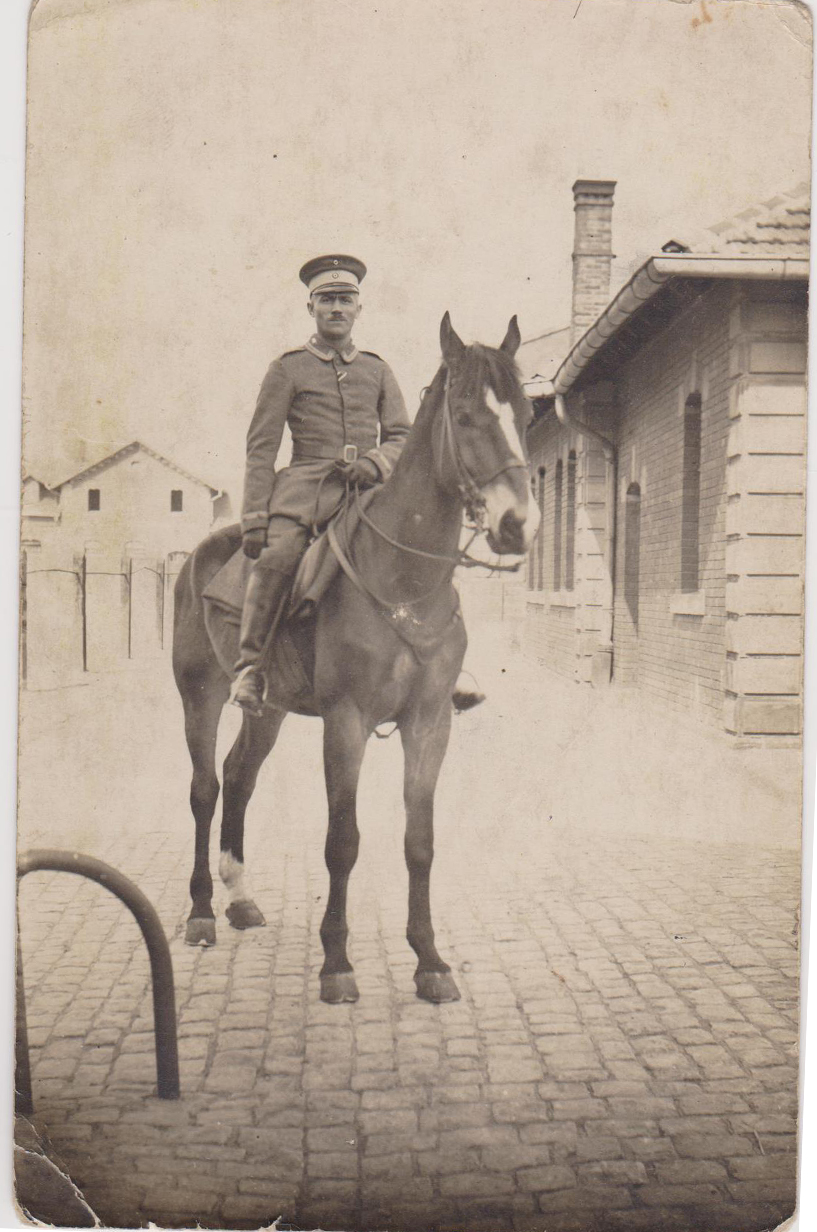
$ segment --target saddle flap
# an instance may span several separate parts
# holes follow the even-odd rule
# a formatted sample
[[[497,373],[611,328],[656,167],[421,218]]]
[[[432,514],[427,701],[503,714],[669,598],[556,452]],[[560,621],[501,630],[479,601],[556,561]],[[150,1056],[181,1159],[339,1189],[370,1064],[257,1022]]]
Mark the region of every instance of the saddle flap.
[[[222,567],[215,573],[202,592],[202,598],[240,619],[248,580],[254,562],[245,556],[240,545]]]
[[[331,545],[325,529],[306,551],[300,562],[294,581],[288,611],[289,616],[305,617],[312,613],[322,599],[339,568],[339,561]],[[359,517],[356,506],[352,504],[351,508],[341,510],[330,522],[345,543],[352,538],[359,522]],[[360,503],[365,509],[379,490],[374,488],[360,494]]]

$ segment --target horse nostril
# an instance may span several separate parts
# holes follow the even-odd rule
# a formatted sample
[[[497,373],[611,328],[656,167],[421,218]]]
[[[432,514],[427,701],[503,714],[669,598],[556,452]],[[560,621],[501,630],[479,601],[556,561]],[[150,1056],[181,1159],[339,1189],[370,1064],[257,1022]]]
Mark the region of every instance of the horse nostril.
[[[519,548],[523,545],[524,539],[523,528],[525,522],[509,509],[500,520],[499,531],[501,540],[512,549]]]

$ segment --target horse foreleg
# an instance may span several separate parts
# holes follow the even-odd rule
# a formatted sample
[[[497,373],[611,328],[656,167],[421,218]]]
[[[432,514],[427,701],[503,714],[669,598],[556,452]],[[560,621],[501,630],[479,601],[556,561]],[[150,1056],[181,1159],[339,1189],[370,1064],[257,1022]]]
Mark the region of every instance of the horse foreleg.
[[[322,1000],[331,1003],[356,1001],[359,995],[352,967],[347,956],[348,931],[346,910],[348,880],[357,859],[359,844],[356,810],[357,785],[368,733],[357,708],[349,705],[332,712],[324,717],[324,764],[328,804],[328,828],[325,849],[325,857],[330,879],[329,897],[320,930],[325,959],[320,975]]]
[[[184,698],[185,714],[185,731],[193,768],[190,796],[190,803],[195,823],[195,843],[194,866],[190,882],[192,905],[186,927],[185,940],[190,945],[214,945],[216,939],[214,914],[212,907],[213,884],[209,866],[209,851],[210,829],[219,793],[219,784],[215,769],[215,746],[220,714],[228,695],[228,688],[215,685],[209,689],[197,683]]]
[[[451,716],[450,704],[427,723],[415,715],[401,730],[405,760],[404,793],[406,812],[405,855],[409,876],[409,893],[407,938],[419,961],[414,976],[418,996],[435,1003],[459,1000],[460,994],[447,964],[441,958],[436,948],[430,908],[430,876],[434,850],[433,820],[434,792],[449,739]]]
[[[266,920],[253,899],[246,880],[244,857],[244,824],[246,809],[255,787],[259,770],[274,744],[286,712],[269,708],[260,718],[245,713],[240,732],[224,763],[224,787],[219,872],[228,894],[227,917],[232,927],[239,929],[263,926]]]

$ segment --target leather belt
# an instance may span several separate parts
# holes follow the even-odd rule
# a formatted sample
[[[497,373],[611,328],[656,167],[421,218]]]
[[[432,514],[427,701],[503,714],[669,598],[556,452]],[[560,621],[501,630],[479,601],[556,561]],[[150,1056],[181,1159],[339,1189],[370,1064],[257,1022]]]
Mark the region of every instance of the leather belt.
[[[354,445],[336,446],[329,446],[315,445],[315,446],[293,447],[292,461],[327,460],[350,461],[355,460],[350,455],[351,451],[355,450],[355,457],[360,456],[364,451],[363,447]],[[365,448],[374,448],[376,442],[372,442],[372,445]]]

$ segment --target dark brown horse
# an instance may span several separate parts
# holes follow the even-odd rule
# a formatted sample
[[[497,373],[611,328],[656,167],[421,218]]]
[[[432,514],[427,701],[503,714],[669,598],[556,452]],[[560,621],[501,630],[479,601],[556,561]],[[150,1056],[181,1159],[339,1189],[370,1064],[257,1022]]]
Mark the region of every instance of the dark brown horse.
[[[320,931],[326,957],[321,973],[321,999],[334,1003],[358,999],[355,977],[347,956],[346,886],[358,854],[356,792],[366,742],[376,727],[390,720],[398,725],[404,749],[405,853],[409,873],[408,940],[418,957],[415,979],[418,996],[437,1003],[460,997],[449,967],[435,949],[428,888],[433,854],[433,795],[448,741],[452,712],[452,691],[463,660],[467,642],[453,585],[464,506],[485,523],[490,547],[499,554],[524,554],[539,524],[522,447],[530,414],[513,359],[521,338],[514,317],[500,349],[463,345],[445,315],[441,327],[443,364],[425,394],[412,431],[390,479],[373,499],[353,540],[354,564],[337,574],[313,619],[297,633],[312,664],[313,697],[308,708],[288,695],[286,682],[273,681],[264,717],[244,716],[240,732],[225,761],[220,873],[229,893],[228,920],[237,929],[265,923],[244,885],[243,844],[244,815],[260,769],[289,709],[323,716],[324,763],[328,805],[328,831],[325,854],[330,880],[329,898]],[[239,544],[238,532],[232,528],[209,537],[187,560],[177,582],[173,664],[185,711],[186,734],[193,766],[190,798],[196,829],[191,911],[185,939],[193,945],[215,942],[208,837],[220,787],[215,768],[216,732],[231,684],[205,628],[202,590]]]

